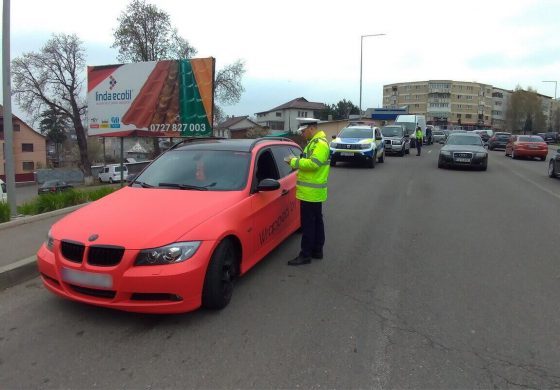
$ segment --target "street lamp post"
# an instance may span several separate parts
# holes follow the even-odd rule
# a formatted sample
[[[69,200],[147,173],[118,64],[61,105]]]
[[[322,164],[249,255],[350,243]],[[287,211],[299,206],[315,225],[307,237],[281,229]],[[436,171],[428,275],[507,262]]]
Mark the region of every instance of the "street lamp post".
[[[375,34],[363,35],[361,37],[360,59],[360,96],[359,101],[360,119],[362,115],[362,75],[363,55],[363,38],[368,37],[383,36],[387,34],[381,33],[377,34]]]

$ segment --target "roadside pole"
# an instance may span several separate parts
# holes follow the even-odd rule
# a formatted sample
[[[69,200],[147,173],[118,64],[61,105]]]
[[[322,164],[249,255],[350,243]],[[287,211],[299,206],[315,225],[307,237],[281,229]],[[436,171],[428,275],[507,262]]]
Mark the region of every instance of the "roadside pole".
[[[10,50],[10,0],[3,0],[3,27],[2,50],[2,60],[3,64],[2,68],[3,86],[3,104],[5,148],[5,169],[8,203],[10,207],[11,217],[17,216],[17,209],[15,185],[14,152],[13,154],[13,123],[12,118],[11,95]]]

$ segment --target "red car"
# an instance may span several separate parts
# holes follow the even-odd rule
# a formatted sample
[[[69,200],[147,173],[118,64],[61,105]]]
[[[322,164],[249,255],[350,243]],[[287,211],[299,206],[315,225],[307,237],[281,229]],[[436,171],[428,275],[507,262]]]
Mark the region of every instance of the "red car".
[[[300,156],[301,148],[289,140],[261,138],[256,140],[197,139],[184,141],[163,154],[142,171],[128,186],[70,214],[52,226],[47,239],[37,253],[38,267],[44,284],[48,290],[60,296],[85,303],[129,311],[152,313],[174,313],[191,311],[201,306],[220,310],[230,302],[236,277],[245,273],[300,227],[299,204],[295,197],[296,173],[282,160],[287,156]]]
[[[521,157],[537,157],[544,161],[545,161],[548,153],[548,146],[540,136],[526,135],[514,135],[510,137],[505,149],[505,155],[510,156],[514,159]]]

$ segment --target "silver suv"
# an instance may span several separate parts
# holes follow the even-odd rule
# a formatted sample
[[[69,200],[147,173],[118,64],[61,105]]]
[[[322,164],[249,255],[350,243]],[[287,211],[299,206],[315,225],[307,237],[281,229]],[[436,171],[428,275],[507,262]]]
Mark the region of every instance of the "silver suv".
[[[410,153],[410,138],[408,134],[406,134],[404,127],[400,125],[389,125],[381,127],[381,131],[384,138],[385,146],[385,153],[391,153],[400,155],[401,157],[405,155]]]

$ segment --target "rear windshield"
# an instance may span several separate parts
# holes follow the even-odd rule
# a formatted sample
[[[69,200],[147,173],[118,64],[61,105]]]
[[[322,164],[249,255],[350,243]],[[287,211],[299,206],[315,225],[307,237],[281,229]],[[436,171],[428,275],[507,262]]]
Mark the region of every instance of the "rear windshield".
[[[497,133],[496,138],[501,139],[510,139],[508,138],[512,135],[508,134],[498,134]]]
[[[544,142],[543,138],[539,136],[520,136],[518,139],[518,141],[523,142]]]

